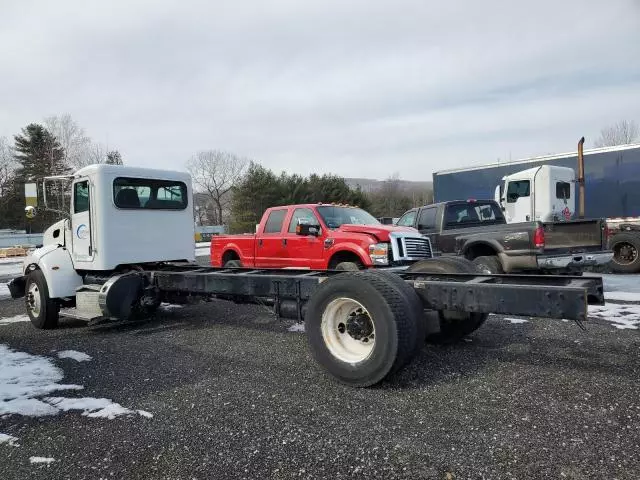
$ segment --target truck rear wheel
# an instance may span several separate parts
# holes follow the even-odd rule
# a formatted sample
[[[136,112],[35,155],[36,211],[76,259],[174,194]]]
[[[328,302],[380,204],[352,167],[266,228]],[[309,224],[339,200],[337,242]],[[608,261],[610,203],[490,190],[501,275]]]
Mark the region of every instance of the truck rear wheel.
[[[374,271],[350,272],[332,277],[321,283],[308,302],[305,323],[310,349],[317,362],[330,374],[340,382],[357,387],[367,387],[382,381],[386,376],[398,370],[413,356],[417,326],[417,320],[407,300],[386,276]]]
[[[33,325],[39,329],[53,329],[57,327],[59,318],[59,306],[54,300],[50,298],[46,280],[41,270],[34,270],[28,276],[25,291],[25,302],[28,315]]]
[[[487,313],[467,312],[461,312],[453,310],[440,310],[438,313],[440,324],[440,332],[427,335],[426,342],[437,344],[447,344],[459,341],[479,328],[485,322],[488,317]],[[436,273],[440,274],[455,273],[478,273],[478,268],[473,262],[459,257],[453,258],[441,257],[426,260],[416,263],[407,269],[407,272],[416,273]]]
[[[501,263],[497,256],[481,256],[477,257],[473,260],[473,264],[475,264],[480,272],[490,274],[500,274],[504,273]]]
[[[611,267],[615,272],[624,273],[636,273],[640,271],[640,235],[636,233],[626,232],[621,232],[613,236],[610,242],[610,248],[614,251],[614,256],[611,262]]]

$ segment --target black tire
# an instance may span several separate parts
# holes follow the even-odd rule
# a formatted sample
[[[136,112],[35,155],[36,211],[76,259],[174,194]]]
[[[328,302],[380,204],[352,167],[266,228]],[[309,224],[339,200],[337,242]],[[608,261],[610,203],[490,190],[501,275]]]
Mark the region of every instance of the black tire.
[[[619,273],[635,273],[640,272],[640,233],[622,232],[614,235],[610,241],[610,249],[614,251],[614,256],[610,263],[612,270]]]
[[[487,313],[449,311],[438,311],[440,323],[440,332],[427,335],[426,340],[429,343],[440,344],[451,344],[459,341],[479,328],[485,322],[488,317]],[[439,257],[432,259],[424,260],[413,265],[407,269],[407,272],[418,273],[438,273],[442,274],[453,273],[477,273],[477,270],[473,263],[465,259],[464,262],[459,262],[460,258],[456,257]]]
[[[336,265],[335,270],[346,271],[357,271],[361,270],[361,266],[359,263],[347,261],[345,262],[341,262]]]
[[[367,387],[378,383],[390,374],[400,369],[412,356],[417,326],[416,318],[412,314],[408,302],[398,289],[386,276],[374,271],[362,272],[349,272],[331,277],[320,284],[311,297],[307,305],[305,324],[309,346],[313,357],[329,374],[342,383],[356,387]],[[375,331],[375,343],[367,357],[361,360],[353,362],[344,361],[332,353],[323,335],[323,318],[327,308],[345,298],[357,302],[363,306],[369,314]],[[325,328],[330,326],[325,322]]]
[[[224,268],[242,268],[242,264],[241,264],[240,260],[234,259],[235,260],[230,260],[225,263],[223,267]]]
[[[479,256],[473,260],[473,264],[475,264],[482,273],[499,274],[503,274],[504,270],[497,256]]]
[[[398,290],[405,298],[413,316],[415,317],[416,328],[414,344],[409,361],[423,349],[426,337],[427,329],[427,320],[424,314],[424,307],[420,298],[413,287],[396,274],[382,270],[378,270],[377,273],[385,276]]]
[[[49,292],[46,280],[41,270],[34,270],[28,276],[25,289],[25,303],[28,315],[33,325],[39,329],[53,329],[58,326],[59,314],[59,304],[49,297]]]

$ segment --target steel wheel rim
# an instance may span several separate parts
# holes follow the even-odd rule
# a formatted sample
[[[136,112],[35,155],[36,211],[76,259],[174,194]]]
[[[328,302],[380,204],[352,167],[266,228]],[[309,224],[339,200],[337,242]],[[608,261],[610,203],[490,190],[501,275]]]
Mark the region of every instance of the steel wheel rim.
[[[346,363],[355,364],[363,361],[370,357],[375,347],[375,328],[370,314],[362,304],[350,298],[341,297],[333,300],[328,304],[323,313],[321,323],[321,331],[325,345],[334,357]]]
[[[39,288],[36,283],[32,283],[29,288],[27,296],[27,307],[34,317],[38,317],[40,313],[41,309],[41,297]]]
[[[638,251],[632,244],[625,242],[620,242],[614,245],[614,258],[616,262],[620,264],[627,265],[634,263],[638,257]]]

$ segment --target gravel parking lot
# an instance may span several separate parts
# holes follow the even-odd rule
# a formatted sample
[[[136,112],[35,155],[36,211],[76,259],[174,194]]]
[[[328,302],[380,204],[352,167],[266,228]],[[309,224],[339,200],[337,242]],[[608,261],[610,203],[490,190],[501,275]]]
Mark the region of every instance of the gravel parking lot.
[[[574,323],[540,319],[506,319],[495,315],[466,342],[450,347],[426,347],[411,365],[391,380],[369,390],[344,387],[327,378],[309,356],[305,337],[291,321],[277,320],[259,306],[240,306],[218,301],[181,308],[166,308],[153,319],[137,323],[88,327],[77,321],[65,320],[57,331],[39,331],[20,319],[24,312],[21,301],[0,301],[0,318],[11,318],[14,323],[0,322],[0,345],[33,355],[63,372],[59,385],[76,385],[84,388],[46,393],[54,397],[108,399],[121,407],[102,410],[64,410],[62,400],[47,400],[61,410],[45,416],[6,415],[0,419],[0,433],[14,438],[0,444],[0,461],[4,478],[146,478],[434,478],[453,479],[556,478],[582,479],[601,478],[634,479],[640,478],[640,343],[637,330],[614,328],[610,322],[595,317],[584,333]]]

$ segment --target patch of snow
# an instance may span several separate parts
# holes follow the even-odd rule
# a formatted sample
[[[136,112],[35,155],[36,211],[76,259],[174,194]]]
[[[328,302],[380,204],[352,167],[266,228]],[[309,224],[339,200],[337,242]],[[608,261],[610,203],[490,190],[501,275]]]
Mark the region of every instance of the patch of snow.
[[[183,305],[166,303],[161,303],[159,309],[165,311],[169,311],[171,310],[183,308]]]
[[[0,434],[0,444],[7,443],[11,446],[16,446],[15,442],[17,442],[18,438],[13,436],[1,433]]]
[[[210,256],[210,249],[208,248],[197,248],[195,251],[195,256],[197,257]]]
[[[201,247],[201,248],[203,247],[210,248],[211,242],[196,242],[195,244],[196,248]]]
[[[8,287],[7,283],[0,283],[0,300],[10,299],[11,297]]]
[[[93,359],[91,356],[85,353],[73,350],[64,350],[66,351],[61,351],[57,353],[58,358],[62,359],[66,359],[66,358],[75,360],[79,362],[89,361]]]
[[[153,414],[152,414],[149,412],[142,410],[137,410],[137,413],[142,416],[146,418],[153,418]]]
[[[94,418],[106,418],[111,420],[120,415],[129,415],[135,413],[134,411],[121,406],[121,405],[105,398],[95,398],[91,397],[79,398],[51,397],[43,399],[56,408],[63,411],[78,410],[82,410],[82,415]]]
[[[63,372],[58,368],[47,358],[26,353],[13,351],[6,346],[0,344],[0,415],[11,414],[19,414],[31,416],[50,415],[58,413],[56,409],[36,398],[60,390],[79,390],[84,387],[77,385],[67,385],[58,383],[63,379]]]
[[[621,291],[609,292],[605,291],[604,296],[606,300],[615,301],[640,302],[640,292],[631,292]]]
[[[305,327],[304,323],[297,323],[288,328],[289,333],[290,332],[305,332]]]
[[[29,458],[30,463],[33,464],[49,464],[55,462],[55,459],[50,457],[37,457],[33,456]]]
[[[513,324],[517,324],[528,323],[529,321],[530,320],[519,318],[514,318],[506,317],[503,319],[510,322]]]
[[[58,383],[63,379],[63,373],[61,369],[55,366],[51,360],[47,358],[22,352],[13,351],[5,345],[0,344],[0,416],[15,414],[26,416],[45,416],[56,415],[64,411],[81,410],[83,415],[93,418],[106,418],[111,419],[121,415],[129,415],[137,413],[148,418],[151,414],[147,412],[130,410],[106,398],[77,398],[55,397],[46,396],[56,391],[65,390],[80,390],[85,387],[78,385],[67,385]],[[75,354],[86,355],[76,351]]]
[[[0,276],[20,276],[22,273],[22,269],[23,261],[21,258],[18,262],[13,258],[9,259],[0,259],[1,260],[12,260],[7,262],[0,262]]]
[[[607,303],[603,306],[589,306],[589,316],[591,316],[611,322],[613,326],[619,329],[637,329],[640,325],[640,305],[630,304],[623,304]]]
[[[25,315],[18,315],[12,317],[0,318],[0,325],[5,325],[15,323],[26,322],[30,322],[29,316]]]

